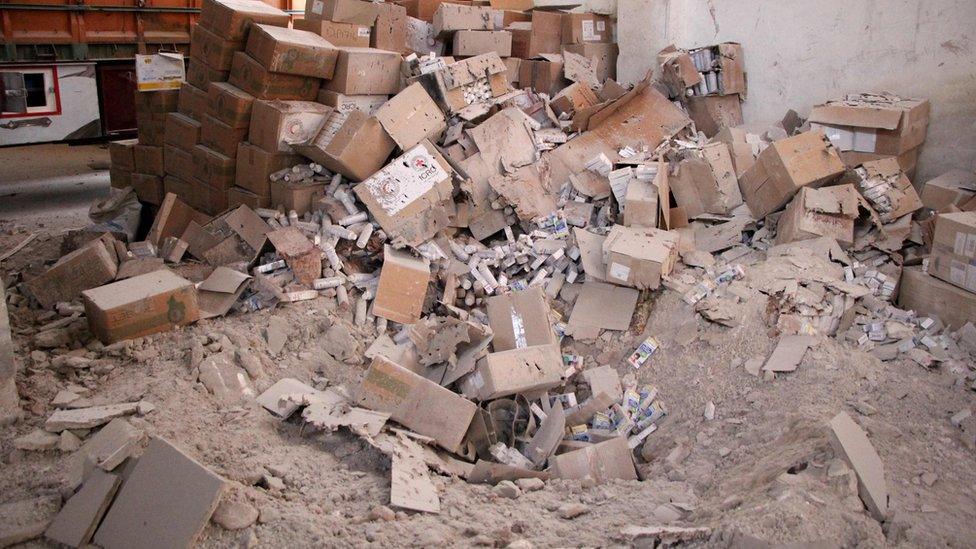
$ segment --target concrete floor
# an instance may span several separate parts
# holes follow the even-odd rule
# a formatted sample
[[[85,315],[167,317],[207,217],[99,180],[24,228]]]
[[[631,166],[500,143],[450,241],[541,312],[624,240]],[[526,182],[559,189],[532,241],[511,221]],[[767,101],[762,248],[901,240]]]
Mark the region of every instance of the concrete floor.
[[[73,146],[61,144],[47,144],[0,148],[0,220],[21,222],[29,225],[33,217],[58,218],[84,218],[93,201],[107,195],[109,191],[109,155],[105,144]]]

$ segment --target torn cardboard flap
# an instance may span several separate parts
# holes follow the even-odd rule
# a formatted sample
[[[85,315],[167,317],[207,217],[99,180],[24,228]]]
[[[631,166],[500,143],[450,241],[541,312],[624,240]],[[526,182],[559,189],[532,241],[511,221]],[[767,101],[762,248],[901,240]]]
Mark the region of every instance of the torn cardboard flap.
[[[398,435],[392,451],[391,482],[391,505],[401,508],[432,513],[440,513],[440,503],[436,488],[431,479],[421,446],[415,441],[403,435]]]
[[[631,319],[636,306],[639,295],[637,290],[596,281],[585,281],[582,286],[580,293],[574,305],[569,321],[570,328],[589,327],[621,331],[629,328]]]
[[[216,268],[211,275],[197,286],[197,298],[201,318],[208,318],[225,315],[242,294],[246,287],[246,283],[252,276],[222,266]]]
[[[557,344],[557,339],[549,320],[550,308],[543,291],[540,287],[532,287],[522,291],[515,291],[488,298],[486,311],[493,335],[492,345],[495,352],[538,345]]]
[[[566,453],[557,455],[552,458],[551,473],[554,478],[571,479],[591,479],[599,485],[612,479],[637,480],[637,475],[632,453],[625,437],[616,437],[608,440]]]

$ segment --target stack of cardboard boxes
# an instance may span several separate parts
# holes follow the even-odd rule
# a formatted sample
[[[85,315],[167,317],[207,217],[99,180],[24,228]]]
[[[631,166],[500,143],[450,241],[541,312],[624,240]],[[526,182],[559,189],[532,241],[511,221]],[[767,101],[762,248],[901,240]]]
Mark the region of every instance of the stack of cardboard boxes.
[[[746,97],[746,78],[744,58],[741,45],[729,42],[690,50],[683,50],[670,46],[659,52],[658,58],[662,68],[662,81],[667,88],[671,97],[679,100],[684,104],[699,130],[711,138],[723,127],[734,127],[743,123],[741,103]]]
[[[117,188],[132,187],[141,201],[158,206],[162,201],[164,194],[164,135],[166,120],[170,113],[177,110],[179,94],[178,90],[159,90],[153,91],[136,92],[135,102],[138,132],[138,138],[115,142],[109,146],[111,164],[110,173],[111,185]]]

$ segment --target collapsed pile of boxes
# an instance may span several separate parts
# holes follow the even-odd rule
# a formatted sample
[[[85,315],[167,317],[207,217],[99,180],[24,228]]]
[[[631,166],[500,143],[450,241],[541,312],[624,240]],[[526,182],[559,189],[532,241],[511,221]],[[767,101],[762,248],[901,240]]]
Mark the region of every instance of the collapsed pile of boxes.
[[[142,243],[100,233],[23,286],[44,307],[82,299],[90,332],[106,343],[163,331],[205,318],[316,298],[331,299],[375,340],[365,355],[372,361],[357,391],[317,388],[284,379],[259,397],[260,403],[284,420],[301,408],[304,421],[323,429],[350,428],[393,455],[393,503],[404,508],[436,512],[440,507],[426,468],[483,482],[527,478],[637,478],[632,454],[666,414],[655,390],[605,365],[585,369],[583,357],[561,353],[563,337],[595,341],[602,333],[627,331],[643,292],[669,287],[710,321],[732,326],[737,312],[724,301],[732,284],[750,275],[735,260],[749,253],[821,238],[835,243],[836,278],[798,277],[771,290],[774,329],[785,335],[848,334],[866,348],[904,342],[907,333],[881,334],[874,327],[880,314],[919,326],[907,339],[932,350],[948,346],[945,328],[960,329],[976,310],[976,202],[972,174],[949,174],[916,191],[910,180],[927,125],[928,101],[864,94],[814,107],[808,121],[791,112],[779,126],[755,130],[742,126],[741,103],[746,97],[743,49],[736,44],[661,51],[662,80],[624,87],[611,79],[612,21],[604,16],[533,9],[530,14],[461,3],[409,1],[399,5],[348,0],[315,1],[290,30],[287,15],[252,0],[206,0],[193,40],[188,81],[178,93],[179,112],[165,114],[162,187],[150,192],[129,180],[142,200],[155,206],[154,224]],[[627,358],[633,369],[647,365],[661,344],[650,336]],[[113,179],[129,162],[136,146],[113,144]],[[895,297],[905,307],[943,320],[941,325],[894,310]],[[154,91],[147,103],[162,112],[175,95]],[[247,374],[232,364],[225,369],[229,378],[247,381]],[[390,419],[414,433],[384,431]],[[440,448],[434,460],[417,441]]]

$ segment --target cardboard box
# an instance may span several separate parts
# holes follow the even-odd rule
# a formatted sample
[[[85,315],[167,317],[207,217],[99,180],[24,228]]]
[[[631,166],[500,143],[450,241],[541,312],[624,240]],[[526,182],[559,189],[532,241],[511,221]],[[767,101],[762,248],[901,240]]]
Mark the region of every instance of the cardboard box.
[[[123,140],[110,142],[108,146],[111,167],[117,169],[123,170],[131,172],[135,169],[134,149],[139,143],[138,139]]]
[[[313,139],[303,144],[294,145],[293,149],[300,154],[334,172],[340,173],[344,176],[355,181],[360,181],[372,175],[384,165],[395,147],[394,143],[377,119],[357,110],[347,113],[334,112]]]
[[[951,170],[925,183],[922,189],[920,198],[924,207],[937,211],[940,211],[950,206],[961,207],[976,197],[976,173],[960,170]]]
[[[132,187],[141,202],[157,205],[161,204],[165,194],[162,177],[157,175],[138,173],[132,173]]]
[[[67,302],[76,299],[82,291],[99,286],[113,280],[117,272],[117,262],[113,243],[101,239],[96,239],[62,257],[43,273],[23,283],[29,293],[45,308],[51,308],[59,302]]]
[[[369,46],[378,49],[403,53],[408,53],[407,43],[408,25],[407,11],[405,7],[390,3],[374,3],[377,10],[377,18],[374,24]]]
[[[271,199],[266,196],[261,196],[243,188],[235,186],[231,188],[226,192],[228,208],[233,208],[242,205],[244,205],[252,209],[263,208],[267,208],[271,207]]]
[[[166,118],[164,144],[188,151],[200,141],[202,126],[201,122],[180,113],[169,113]]]
[[[840,151],[840,156],[846,167],[850,168],[854,168],[868,162],[890,158],[894,158],[910,180],[914,178],[916,169],[920,146],[906,152],[898,156],[850,151]]]
[[[292,145],[309,141],[318,133],[328,116],[333,112],[332,108],[316,102],[304,101],[256,101],[253,106],[250,125],[250,143],[271,153],[292,153]]]
[[[737,177],[741,177],[743,173],[755,163],[755,157],[752,151],[752,145],[747,142],[747,131],[741,128],[729,127],[723,127],[712,138],[709,142],[721,142],[726,144],[732,157],[735,172]]]
[[[175,176],[186,181],[193,181],[197,175],[192,152],[192,147],[189,151],[167,144],[164,148],[164,170],[165,174]]]
[[[669,188],[674,196],[676,205],[684,209],[685,214],[690,218],[709,213],[719,215],[726,215],[743,202],[728,146],[723,143],[713,143],[704,146],[698,151],[688,151],[685,157],[674,165],[674,171],[669,179]]]
[[[270,72],[304,76],[327,79],[332,78],[338,53],[336,47],[322,36],[310,31],[261,25],[255,25],[250,30],[246,45],[246,53],[263,65]]]
[[[419,56],[425,56],[432,53],[436,56],[442,56],[446,52],[444,41],[440,40],[434,33],[432,24],[428,22],[412,17],[408,16],[406,23],[406,55],[411,52],[415,53]]]
[[[320,79],[310,77],[269,72],[256,60],[243,52],[237,52],[234,56],[234,61],[229,79],[230,83],[258,99],[311,100],[315,98],[321,83]]]
[[[553,456],[550,460],[552,477],[563,479],[592,479],[596,484],[601,484],[613,479],[638,480],[632,451],[628,446],[627,437],[616,437],[605,441],[590,445],[580,449]]]
[[[565,370],[558,344],[525,347],[490,353],[477,361],[476,371],[463,379],[462,386],[465,393],[475,395],[480,400],[490,400],[516,394],[549,389],[562,384]]]
[[[218,120],[212,116],[206,115],[204,118],[200,135],[200,143],[230,158],[236,157],[238,144],[248,138],[248,128],[234,128]]]
[[[550,101],[550,105],[558,116],[565,113],[571,115],[577,111],[592,107],[602,102],[587,84],[580,83],[573,83],[559,91]]]
[[[156,53],[158,54],[145,55],[135,54],[136,88],[138,92],[147,92],[163,90],[178,90],[181,86],[185,79],[185,67],[184,58],[181,53]]]
[[[386,233],[412,246],[418,245],[430,238],[438,231],[448,226],[448,215],[453,189],[453,169],[432,144],[426,140],[397,158],[375,174],[354,187],[354,191]]]
[[[234,185],[236,173],[236,160],[210,148],[203,145],[196,145],[192,153],[193,161],[196,169],[195,174],[196,179],[210,187],[224,191]]]
[[[163,185],[166,195],[172,194],[187,202],[192,194],[192,189],[195,183],[189,180],[186,180],[174,175],[167,174],[163,179]]]
[[[196,299],[196,290],[194,284],[167,270],[159,270],[81,292],[91,332],[101,341],[106,344],[169,330],[175,327],[195,322],[199,316]]]
[[[690,118],[695,122],[697,129],[705,133],[706,137],[713,137],[724,127],[733,127],[743,124],[740,95],[736,94],[731,95],[719,95],[693,96],[685,98]]]
[[[524,59],[535,57],[541,54],[560,54],[562,41],[561,37],[562,31],[562,13],[541,11],[532,11],[531,25],[527,31],[521,23],[512,24],[509,29],[513,34],[512,55]]]
[[[165,120],[168,113],[157,113],[159,114],[137,115],[137,128],[138,142],[143,145],[160,146],[164,145]]]
[[[522,60],[519,70],[519,86],[523,89],[530,88],[539,93],[545,93],[551,96],[555,95],[571,83],[563,77],[563,65],[562,56],[557,54],[541,54],[538,58]]]
[[[457,112],[477,100],[466,96],[466,90],[470,89],[480,83],[487,84],[491,91],[492,97],[498,97],[508,92],[509,88],[505,75],[507,68],[498,55],[492,52],[452,63],[445,69],[426,76],[428,80],[424,81],[425,88],[436,90],[436,99],[450,112]]]
[[[280,206],[284,207],[286,211],[294,210],[300,216],[315,209],[315,201],[324,196],[324,184],[306,181],[293,183],[280,180],[270,183],[271,196],[270,201],[275,207]]]
[[[328,90],[321,89],[317,97],[317,102],[324,104],[333,108],[340,113],[347,114],[354,110],[359,110],[369,116],[375,115],[379,109],[386,103],[389,98],[387,94],[371,95],[348,95]]]
[[[883,159],[866,162],[846,174],[842,181],[852,183],[871,205],[883,223],[889,223],[922,208],[922,202],[910,180],[901,169],[896,159],[891,156]]]
[[[904,267],[902,271],[899,287],[898,304],[902,309],[913,310],[919,315],[934,315],[955,331],[976,317],[976,294],[942,281],[922,271],[920,267]]]
[[[197,88],[204,89],[208,89],[210,82],[219,82],[228,81],[230,70],[223,70],[211,67],[201,60],[191,58],[187,68],[186,82]]]
[[[375,3],[363,0],[312,0],[306,4],[305,18],[309,20],[325,20],[343,23],[351,23],[368,26],[373,26],[378,14],[378,9]]]
[[[507,57],[502,60],[506,68],[505,74],[507,82],[515,87],[518,87],[520,66],[521,66],[522,59],[514,57]]]
[[[415,257],[407,251],[399,251],[386,244],[384,248],[383,263],[375,299],[373,303],[373,314],[401,324],[412,324],[420,320],[430,278],[430,265],[428,260]]]
[[[435,142],[447,128],[446,119],[438,106],[419,82],[415,82],[396,95],[377,110],[376,117],[389,135],[401,150],[408,150],[427,138]]]
[[[234,53],[243,49],[243,42],[226,40],[198,25],[193,26],[190,48],[191,59],[201,62],[216,70],[229,71],[231,67]]]
[[[334,77],[324,87],[329,90],[351,95],[395,94],[399,89],[401,57],[399,53],[367,48],[340,47]]]
[[[323,20],[307,20],[296,20],[293,25],[297,29],[307,31],[318,35],[337,47],[360,47],[365,48],[371,46],[371,26],[348,23],[340,23]]]
[[[459,450],[477,409],[477,405],[448,389],[442,387],[381,356],[377,356],[373,360],[363,379],[357,399],[357,405],[373,410],[390,414],[390,419],[419,434],[434,438],[438,445],[451,452]]]
[[[853,185],[845,184],[816,189],[808,187],[801,188],[779,219],[775,243],[781,244],[824,236],[832,238],[845,247],[853,245],[853,234],[855,221],[858,215],[858,194]]]
[[[581,44],[589,42],[604,43],[613,43],[613,21],[609,16],[590,13],[567,13],[562,15],[561,36],[561,44]]]
[[[507,57],[511,56],[512,34],[507,31],[485,31],[463,30],[454,33],[452,45],[452,53],[456,56],[466,57],[479,55],[490,52],[495,52],[501,57]]]
[[[614,225],[603,244],[603,251],[606,267],[606,281],[616,284],[641,289],[656,289],[660,286],[661,278],[670,273],[678,257],[678,233],[651,228],[639,228]]]
[[[812,127],[820,127],[839,150],[898,156],[924,143],[928,123],[930,107],[928,100],[920,99],[905,99],[889,94],[851,94],[844,100],[830,101],[821,105],[814,106],[808,119]]]
[[[209,98],[207,91],[196,87],[186,82],[184,82],[180,89],[178,105],[178,112],[199,122],[201,121],[208,108]]]
[[[514,291],[488,298],[486,311],[493,334],[492,347],[495,352],[541,345],[558,345],[558,341],[550,321],[550,307],[544,292],[541,287],[536,286],[522,291]]]
[[[238,145],[235,181],[237,186],[252,193],[258,197],[269,200],[271,195],[269,176],[273,173],[302,163],[304,159],[299,154],[270,152],[247,142],[243,142]],[[228,200],[232,202],[230,196]]]
[[[243,41],[249,27],[248,23],[254,23],[287,27],[290,20],[289,14],[262,2],[255,0],[204,0],[201,9],[199,24],[226,40]]]
[[[160,114],[174,111],[177,109],[180,92],[179,90],[159,90],[147,92],[138,92],[134,95],[136,110],[137,114]]]
[[[121,188],[131,187],[131,177],[133,172],[118,168],[112,167],[109,169],[110,181],[110,186],[114,188],[123,189]]]
[[[233,85],[225,82],[210,83],[208,95],[208,105],[206,113],[230,127],[235,128],[249,128],[252,106],[254,97]]]
[[[163,151],[163,147],[158,147],[143,145],[136,145],[133,149],[135,172],[148,175],[160,176],[164,175]]]
[[[493,29],[493,21],[490,8],[484,6],[462,5],[445,2],[439,5],[434,13],[432,22],[435,35],[442,36],[455,31],[466,30],[483,30],[488,31]]]
[[[836,149],[818,132],[810,131],[772,143],[758,157],[755,164],[740,177],[739,182],[741,193],[754,217],[761,218],[782,208],[795,194],[803,186],[816,187],[833,180],[844,172],[844,165],[840,158]]]
[[[929,260],[929,274],[949,283],[972,292],[976,292],[976,211],[940,214],[936,217],[931,256]]]
[[[658,227],[659,197],[659,189],[668,187],[668,164],[660,164],[654,181],[642,181],[635,178],[631,180],[627,187],[624,203],[623,220],[623,225],[629,227],[639,227],[654,228]]]
[[[404,7],[407,11],[408,16],[420,19],[427,22],[431,22],[437,9],[442,3],[447,2],[454,4],[467,5],[472,5],[472,0],[397,0],[396,3]]]
[[[227,210],[228,207],[227,194],[228,187],[226,181],[221,181],[219,187],[214,187],[207,184],[202,184],[195,186],[191,195],[194,198],[193,205],[202,211],[212,215],[216,215]]]

